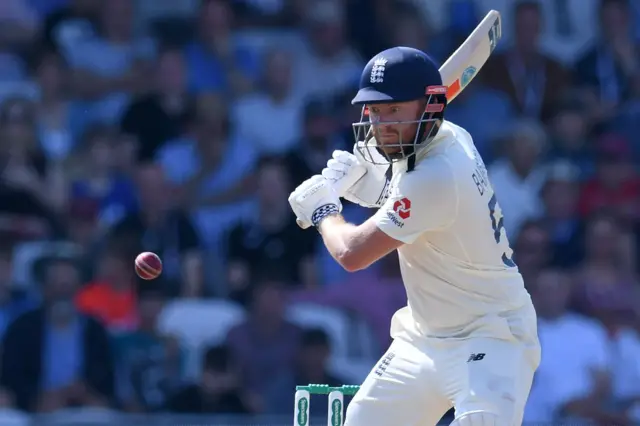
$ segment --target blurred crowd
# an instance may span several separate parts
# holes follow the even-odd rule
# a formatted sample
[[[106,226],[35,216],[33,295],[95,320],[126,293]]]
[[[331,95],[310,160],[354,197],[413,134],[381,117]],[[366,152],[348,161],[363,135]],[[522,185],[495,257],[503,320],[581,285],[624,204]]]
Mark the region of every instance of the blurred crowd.
[[[442,64],[491,8],[502,12],[504,37],[491,59],[462,95],[446,108],[446,118],[468,129],[485,160],[504,215],[515,258],[537,308],[543,355],[525,415],[527,423],[579,419],[602,425],[640,422],[640,285],[638,278],[640,227],[640,2],[631,0],[0,0],[0,364],[0,422],[28,420],[31,415],[73,414],[85,406],[135,414],[238,414],[237,424],[249,424],[246,416],[279,415],[289,425],[296,383],[359,384],[389,344],[388,328],[392,314],[407,302],[395,254],[360,272],[348,275],[329,256],[315,232],[298,229],[286,198],[298,183],[322,169],[334,149],[352,150],[352,125],[361,115],[350,103],[363,65],[377,52],[395,44],[421,48]],[[141,250],[159,253],[165,266],[161,278],[144,283],[134,275],[133,259]],[[345,204],[346,219],[360,222],[373,212]],[[326,401],[312,402],[313,414],[325,415]]]

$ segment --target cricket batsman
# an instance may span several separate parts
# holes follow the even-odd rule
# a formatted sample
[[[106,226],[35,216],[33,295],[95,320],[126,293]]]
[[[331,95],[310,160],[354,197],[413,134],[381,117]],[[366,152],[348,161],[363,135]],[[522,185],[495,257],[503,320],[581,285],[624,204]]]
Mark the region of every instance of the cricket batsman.
[[[483,162],[468,131],[444,119],[447,91],[437,67],[427,54],[409,47],[396,47],[375,55],[363,70],[358,91],[352,103],[363,107],[362,120],[353,125],[356,142],[353,154],[336,150],[321,175],[313,176],[295,189],[288,199],[301,227],[316,227],[330,253],[347,271],[359,271],[397,249],[409,304],[395,313],[391,325],[392,345],[370,373],[347,409],[345,426],[434,426],[451,407],[455,407],[454,426],[519,426],[540,356],[535,310],[512,255],[503,225],[503,218]],[[363,206],[379,209],[370,219],[359,225],[344,222],[340,197]]]

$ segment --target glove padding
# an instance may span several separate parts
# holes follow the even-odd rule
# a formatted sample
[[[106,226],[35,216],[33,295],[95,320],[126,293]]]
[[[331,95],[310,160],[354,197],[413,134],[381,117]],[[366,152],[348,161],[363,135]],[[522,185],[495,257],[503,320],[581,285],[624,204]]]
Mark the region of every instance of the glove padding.
[[[338,195],[333,188],[331,183],[321,175],[316,175],[301,183],[290,195],[288,200],[293,211],[297,218],[296,222],[302,229],[306,229],[313,225],[317,226],[322,219],[331,214],[342,212],[342,205]]]
[[[327,163],[327,166],[322,170],[321,174],[331,183],[333,188],[340,197],[344,197],[347,192],[351,188],[367,174],[367,168],[362,164],[358,160],[354,155],[348,152],[339,150],[335,150]]]
[[[321,173],[332,184],[338,195],[349,201],[362,206],[371,208],[382,206],[387,197],[387,190],[388,184],[386,173],[389,165],[381,164],[374,164],[365,160],[356,144],[354,148],[354,154],[344,151],[336,150]],[[384,159],[380,155],[380,162],[384,163]]]

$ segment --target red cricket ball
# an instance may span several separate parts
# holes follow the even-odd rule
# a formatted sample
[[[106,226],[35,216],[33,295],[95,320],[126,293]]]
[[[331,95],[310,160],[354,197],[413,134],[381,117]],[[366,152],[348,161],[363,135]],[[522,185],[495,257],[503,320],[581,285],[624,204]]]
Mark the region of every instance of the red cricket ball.
[[[143,252],[138,255],[135,260],[135,270],[137,275],[141,278],[145,280],[151,280],[157,278],[161,274],[162,270],[162,262],[158,256],[154,253],[150,252]]]

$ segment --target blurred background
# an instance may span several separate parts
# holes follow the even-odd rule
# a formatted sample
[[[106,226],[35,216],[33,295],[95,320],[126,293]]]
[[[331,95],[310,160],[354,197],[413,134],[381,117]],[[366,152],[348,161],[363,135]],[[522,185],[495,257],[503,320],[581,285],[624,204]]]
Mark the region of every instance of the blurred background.
[[[0,424],[136,424],[291,425],[295,384],[359,384],[388,346],[390,317],[407,302],[395,254],[364,271],[347,275],[328,255],[315,232],[298,230],[287,202],[288,193],[304,179],[321,170],[334,149],[352,149],[351,125],[361,114],[349,104],[363,66],[374,53],[397,44],[424,49],[442,64],[492,7],[503,14],[504,37],[490,61],[466,91],[447,108],[446,117],[469,130],[485,160],[504,213],[515,256],[537,308],[543,355],[526,411],[527,423],[550,424],[569,419],[603,425],[640,423],[640,286],[638,282],[640,118],[640,0],[605,0],[1,0],[0,5],[0,371]],[[133,260],[140,251],[156,251],[164,261],[164,274],[157,280],[141,283],[134,274]],[[373,212],[347,204],[344,215],[351,221],[362,221]],[[326,416],[326,402],[319,396],[311,403],[313,415]]]

